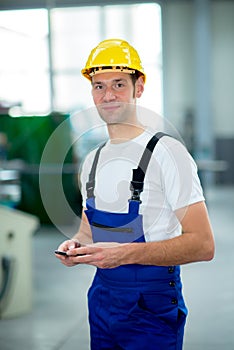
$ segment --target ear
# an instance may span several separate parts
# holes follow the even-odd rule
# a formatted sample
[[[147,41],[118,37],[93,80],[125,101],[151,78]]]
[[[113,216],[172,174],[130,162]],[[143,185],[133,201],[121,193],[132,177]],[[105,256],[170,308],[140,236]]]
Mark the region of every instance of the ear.
[[[136,98],[140,98],[142,94],[144,91],[144,81],[142,77],[139,77],[136,82],[135,89],[135,96]]]

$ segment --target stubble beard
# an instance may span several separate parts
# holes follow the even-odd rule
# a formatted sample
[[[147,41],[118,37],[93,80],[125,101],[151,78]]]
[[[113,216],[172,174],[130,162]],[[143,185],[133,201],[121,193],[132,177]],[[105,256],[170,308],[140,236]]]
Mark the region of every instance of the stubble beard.
[[[107,125],[124,124],[128,124],[133,122],[133,116],[135,116],[135,106],[134,104],[119,102],[113,102],[106,104],[102,104],[98,106],[97,107],[98,112],[100,117]]]

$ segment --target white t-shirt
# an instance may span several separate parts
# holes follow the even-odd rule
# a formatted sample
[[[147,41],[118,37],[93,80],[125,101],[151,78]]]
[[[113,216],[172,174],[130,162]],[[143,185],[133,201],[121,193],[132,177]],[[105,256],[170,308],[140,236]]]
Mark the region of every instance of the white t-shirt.
[[[174,213],[175,210],[186,207],[191,204],[204,200],[203,193],[197,173],[197,167],[194,161],[182,143],[168,136],[163,136],[156,145],[146,172],[144,183],[144,189],[141,195],[141,203],[139,213],[143,215],[143,227],[146,241],[158,241],[172,238],[181,234],[181,227]],[[131,196],[130,185],[132,178],[132,169],[137,168],[141,157],[148,142],[153,135],[147,130],[132,140],[120,143],[112,143],[108,141],[101,151],[96,172],[95,195],[96,209],[112,212],[120,212],[124,213],[128,212],[128,200]],[[83,206],[86,207],[86,185],[96,151],[95,149],[86,158],[82,167],[81,180],[81,190],[83,198]]]

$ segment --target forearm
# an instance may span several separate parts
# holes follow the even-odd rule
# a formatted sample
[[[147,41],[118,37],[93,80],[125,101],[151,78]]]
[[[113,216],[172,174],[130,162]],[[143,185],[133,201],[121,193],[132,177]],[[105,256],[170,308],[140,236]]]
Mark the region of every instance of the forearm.
[[[88,222],[88,221],[85,213],[83,209],[80,225],[78,232],[74,235],[72,239],[78,241],[81,245],[85,245],[93,243],[92,242],[92,235],[89,223]]]
[[[79,230],[72,238],[72,240],[79,242],[81,246],[85,245],[90,244],[92,243],[92,239],[91,235],[84,231],[80,229]]]
[[[136,243],[128,244],[130,245],[120,247],[122,259],[121,264],[133,264],[154,265],[161,266],[180,265],[193,262],[202,261],[208,261],[212,259],[214,250],[213,241],[209,237],[201,242],[196,236],[196,234],[187,233],[175,238],[158,242]]]

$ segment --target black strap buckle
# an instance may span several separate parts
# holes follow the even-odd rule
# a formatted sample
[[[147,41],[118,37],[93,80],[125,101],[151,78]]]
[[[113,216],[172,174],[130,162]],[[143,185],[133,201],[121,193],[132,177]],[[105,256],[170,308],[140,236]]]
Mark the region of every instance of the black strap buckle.
[[[140,195],[143,190],[144,184],[143,182],[135,181],[131,181],[130,185],[130,189],[132,193],[131,200],[138,201],[141,203],[142,201],[140,199]]]

